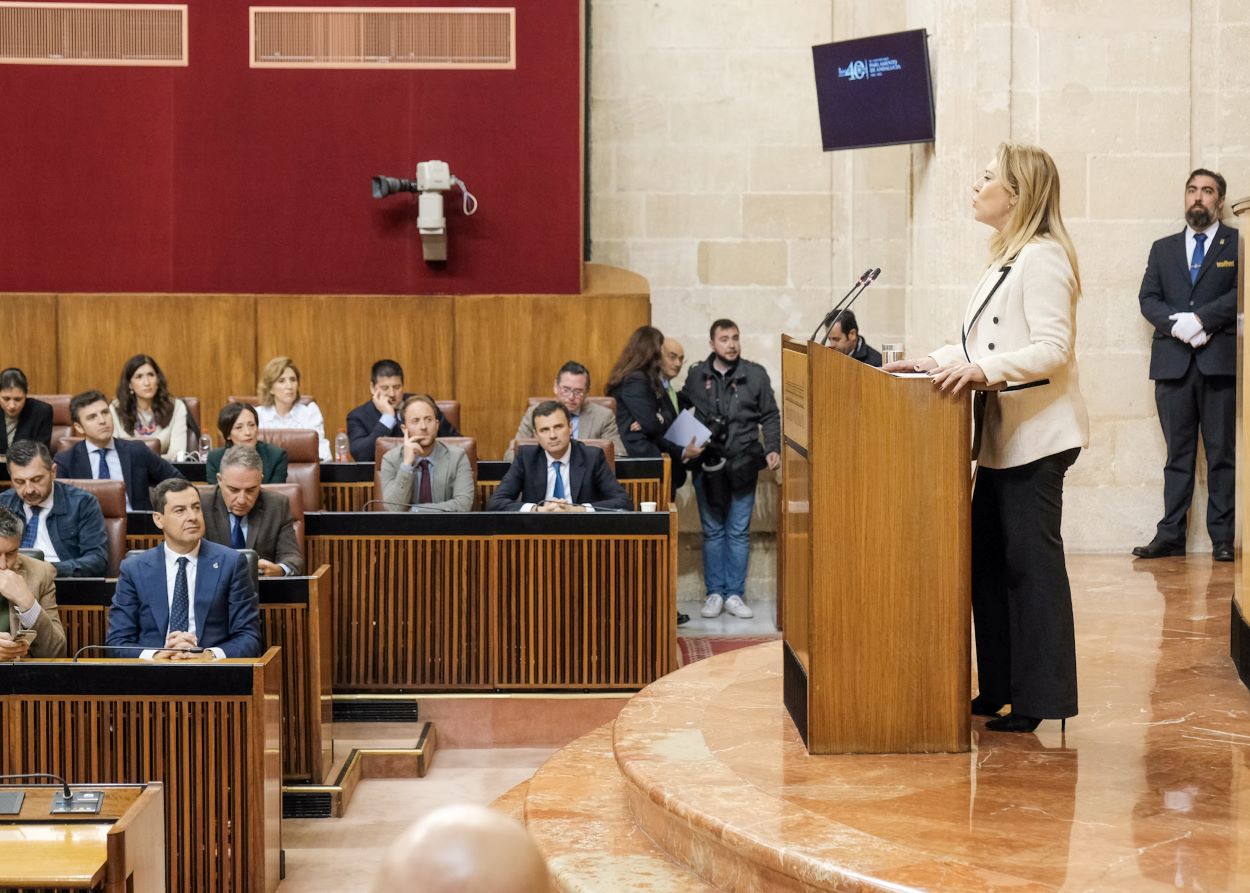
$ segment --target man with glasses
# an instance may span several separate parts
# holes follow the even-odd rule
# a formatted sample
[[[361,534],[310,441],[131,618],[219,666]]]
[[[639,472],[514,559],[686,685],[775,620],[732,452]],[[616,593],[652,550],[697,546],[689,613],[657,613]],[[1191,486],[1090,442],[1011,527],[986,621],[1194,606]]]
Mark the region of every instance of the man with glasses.
[[[614,444],[616,458],[627,456],[626,451],[620,436],[614,413],[605,407],[586,400],[590,386],[590,375],[586,367],[574,361],[568,361],[558,371],[553,390],[556,399],[568,411],[573,440],[607,440]],[[504,456],[505,461],[512,461],[518,440],[536,438],[531,408],[527,408],[521,420],[517,431]]]

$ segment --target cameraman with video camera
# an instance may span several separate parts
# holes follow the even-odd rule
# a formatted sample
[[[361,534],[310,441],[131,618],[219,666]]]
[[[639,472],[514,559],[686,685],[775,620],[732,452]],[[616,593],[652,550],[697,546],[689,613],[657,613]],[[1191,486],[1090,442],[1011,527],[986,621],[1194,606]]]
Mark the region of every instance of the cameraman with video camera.
[[[752,618],[753,610],[743,601],[749,557],[749,531],[758,474],[765,467],[775,470],[780,466],[780,415],[765,368],[740,357],[740,332],[735,322],[719,318],[710,328],[711,355],[690,369],[683,390],[699,418],[712,432],[693,477],[704,537],[703,558],[707,599],[700,613],[705,618],[716,618],[724,609],[737,618]]]

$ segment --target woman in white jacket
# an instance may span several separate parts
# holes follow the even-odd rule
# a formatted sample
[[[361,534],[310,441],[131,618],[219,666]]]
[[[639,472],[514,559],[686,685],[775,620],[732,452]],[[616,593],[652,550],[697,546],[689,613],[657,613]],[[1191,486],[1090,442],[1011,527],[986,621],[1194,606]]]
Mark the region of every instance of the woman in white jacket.
[[[972,296],[963,320],[961,344],[944,346],[919,361],[903,360],[885,370],[930,372],[936,387],[954,394],[966,387],[974,388],[974,453],[978,463],[972,510],[972,597],[980,692],[971,705],[973,714],[993,717],[985,728],[997,731],[1032,732],[1043,719],[1064,719],[1077,713],[1076,663],[1071,595],[1061,537],[1063,476],[1088,442],[1088,420],[1079,389],[1074,345],[1076,304],[1081,288],[1076,253],[1061,218],[1059,176],[1052,158],[1039,147],[1004,143],[973,189],[974,217],[996,230],[990,241],[990,261]],[[1012,712],[998,716],[1007,703]]]

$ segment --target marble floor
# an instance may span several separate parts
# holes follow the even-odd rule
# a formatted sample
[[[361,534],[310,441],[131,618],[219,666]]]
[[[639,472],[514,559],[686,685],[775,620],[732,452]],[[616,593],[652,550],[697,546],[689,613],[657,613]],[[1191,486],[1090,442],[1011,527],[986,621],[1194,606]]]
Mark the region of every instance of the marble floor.
[[[684,869],[719,865],[715,888],[745,890],[788,889],[779,878],[801,879],[802,889],[1079,891],[1250,890],[1250,694],[1237,677],[1227,653],[1233,568],[1201,556],[1145,562],[1110,555],[1069,557],[1077,628],[1081,711],[1063,734],[1052,721],[1030,735],[994,734],[974,718],[970,753],[949,755],[809,757],[781,705],[779,644],[765,645],[701,661],[658,682],[628,705],[616,723],[607,768],[628,782],[629,809],[623,810]],[[533,774],[554,751],[543,749],[448,750],[440,751],[426,779],[364,781],[345,819],[284,821],[287,875],[280,892],[361,889],[361,873],[401,829],[433,807],[452,802],[486,803]],[[704,622],[691,602],[692,623],[682,635],[761,635],[775,629],[771,603],[750,622],[726,616]],[[768,865],[763,873],[743,861]]]

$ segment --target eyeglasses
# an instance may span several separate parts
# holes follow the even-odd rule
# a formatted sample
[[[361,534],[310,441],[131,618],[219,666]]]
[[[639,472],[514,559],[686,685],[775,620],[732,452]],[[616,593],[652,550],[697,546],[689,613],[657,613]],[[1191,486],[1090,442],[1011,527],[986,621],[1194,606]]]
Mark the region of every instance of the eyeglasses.
[[[559,386],[558,389],[562,396],[573,398],[574,397],[583,397],[587,394],[585,389],[576,389],[563,386]]]

